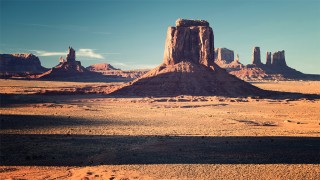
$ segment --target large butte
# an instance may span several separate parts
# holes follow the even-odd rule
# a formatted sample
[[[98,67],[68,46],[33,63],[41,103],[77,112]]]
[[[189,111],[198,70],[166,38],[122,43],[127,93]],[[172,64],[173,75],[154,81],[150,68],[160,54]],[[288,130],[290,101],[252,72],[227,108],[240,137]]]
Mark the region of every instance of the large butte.
[[[192,20],[178,19],[176,22],[176,27],[168,27],[165,46],[163,63],[150,71],[138,79],[119,89],[112,93],[112,95],[135,96],[166,96],[189,95],[212,95],[236,97],[241,96],[262,95],[264,91],[227,73],[226,71],[214,63],[214,36],[213,31],[208,22],[203,20]]]

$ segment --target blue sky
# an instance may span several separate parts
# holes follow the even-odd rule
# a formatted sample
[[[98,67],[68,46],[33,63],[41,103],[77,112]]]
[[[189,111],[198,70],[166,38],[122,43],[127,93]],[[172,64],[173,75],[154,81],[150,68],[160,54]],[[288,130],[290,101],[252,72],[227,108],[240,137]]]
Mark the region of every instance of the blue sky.
[[[262,54],[262,61],[265,62],[265,51],[272,51],[285,50],[287,65],[306,73],[320,73],[320,0],[267,0],[261,1],[255,0],[185,1],[152,0],[146,1],[140,0],[136,1],[132,0],[105,1],[99,0],[84,1],[66,0],[37,1],[19,0],[0,0],[1,4],[0,19],[1,26],[0,37],[0,53],[33,53],[39,56],[43,66],[50,67],[56,65],[61,55],[65,56],[69,44],[77,50],[77,58],[85,66],[96,63],[106,62],[123,69],[150,68],[162,63],[166,32],[168,26],[174,26],[176,19],[180,18],[199,19],[207,20],[214,31],[215,39],[215,47],[226,47],[235,51],[240,57],[240,62],[246,64],[251,62],[252,50],[253,46],[260,46]]]

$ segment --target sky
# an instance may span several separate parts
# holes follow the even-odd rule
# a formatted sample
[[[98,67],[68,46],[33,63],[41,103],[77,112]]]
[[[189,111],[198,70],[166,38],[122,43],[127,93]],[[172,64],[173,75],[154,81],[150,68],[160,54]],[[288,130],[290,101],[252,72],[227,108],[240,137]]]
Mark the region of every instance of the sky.
[[[261,48],[261,60],[265,62],[266,51],[274,52],[285,49],[286,61],[289,66],[306,73],[320,74],[320,0],[219,0],[215,1],[203,0],[176,0],[172,1],[166,0],[120,0],[116,1],[90,0],[49,0],[45,1],[35,0],[0,0],[0,53],[33,53],[39,57],[43,66],[49,68],[57,65],[60,56],[65,57],[69,46],[73,47],[76,51],[77,58],[85,67],[92,64],[105,62],[122,69],[142,69],[155,67],[162,62],[167,28],[174,25],[178,18],[207,20],[214,31],[215,47],[224,47],[235,51],[235,55],[239,54],[241,64],[249,64],[252,60],[252,50],[255,45]]]

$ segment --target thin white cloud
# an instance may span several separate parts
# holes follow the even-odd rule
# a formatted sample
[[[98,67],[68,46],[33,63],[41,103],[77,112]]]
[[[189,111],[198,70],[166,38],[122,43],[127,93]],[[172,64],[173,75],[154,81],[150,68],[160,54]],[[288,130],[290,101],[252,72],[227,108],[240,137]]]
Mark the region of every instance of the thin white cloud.
[[[67,52],[52,52],[40,50],[30,50],[34,52],[36,52],[34,53],[38,56],[62,56],[67,54]]]
[[[84,48],[76,51],[76,57],[81,57],[95,59],[104,59],[104,56],[102,54],[96,53],[94,49],[84,49]],[[65,56],[67,55],[67,51],[63,52],[53,52],[41,50],[30,50],[36,54],[34,55],[41,56]]]
[[[87,57],[97,59],[104,59],[104,57],[102,55],[95,52],[94,51],[93,49],[79,49],[77,53],[76,51],[76,55],[80,57]]]

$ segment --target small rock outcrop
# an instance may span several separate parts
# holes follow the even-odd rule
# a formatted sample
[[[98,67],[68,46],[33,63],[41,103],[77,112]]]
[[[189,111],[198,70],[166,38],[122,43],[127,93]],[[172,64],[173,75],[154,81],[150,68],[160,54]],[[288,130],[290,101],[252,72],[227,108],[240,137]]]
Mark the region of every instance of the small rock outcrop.
[[[240,96],[259,95],[264,93],[264,91],[231,75],[214,63],[214,53],[213,49],[214,41],[213,32],[207,21],[178,20],[176,23],[177,27],[169,27],[168,29],[165,48],[164,59],[162,64],[147,73],[140,78],[131,82],[127,85],[111,93],[112,95],[133,96],[166,96],[189,95],[210,95],[233,96]]]
[[[254,47],[253,50],[252,60],[252,64],[257,65],[258,66],[262,64],[261,62],[260,47]]]
[[[18,75],[37,74],[42,73],[48,70],[48,69],[43,67],[38,57],[32,54],[0,54],[0,75],[3,76],[14,76]]]
[[[271,59],[271,52],[266,52],[266,66],[271,66],[271,62],[272,64]]]
[[[202,64],[206,66],[212,66],[214,61],[210,61],[214,58],[214,52],[212,51],[214,48],[213,32],[207,21],[199,20],[190,20],[178,19],[176,22],[177,27],[169,27],[167,32],[167,36],[165,45],[164,58],[163,60],[165,65],[173,65],[183,61],[187,61],[192,62],[198,64]]]
[[[272,66],[275,67],[287,67],[287,65],[285,59],[285,52],[284,50],[282,51],[278,51],[274,53],[273,52],[272,59]]]

